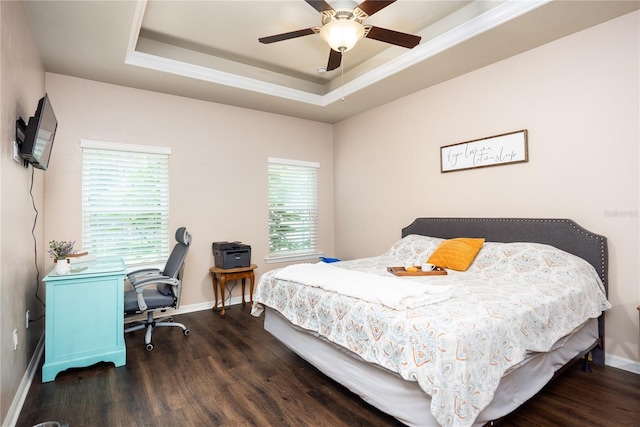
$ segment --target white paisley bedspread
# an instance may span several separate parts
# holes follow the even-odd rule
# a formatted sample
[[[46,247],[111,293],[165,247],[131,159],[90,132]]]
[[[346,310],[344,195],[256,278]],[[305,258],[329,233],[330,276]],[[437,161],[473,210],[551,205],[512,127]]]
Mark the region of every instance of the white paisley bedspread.
[[[453,286],[453,297],[445,301],[404,310],[400,310],[296,282],[275,279],[278,269],[262,274],[254,294],[256,308],[262,304],[277,310],[294,324],[317,333],[359,355],[366,361],[377,364],[397,373],[406,380],[417,381],[421,388],[431,396],[431,412],[442,426],[470,426],[480,411],[490,403],[504,373],[523,360],[527,352],[547,352],[554,343],[590,318],[596,317],[611,306],[606,299],[603,286],[593,267],[582,259],[550,246],[531,243],[496,243],[486,242],[467,272],[450,271],[447,276],[428,276],[418,278],[431,286]],[[393,277],[385,268],[402,265],[409,259],[425,259],[442,240],[423,236],[406,236],[381,256],[337,263],[336,267]]]

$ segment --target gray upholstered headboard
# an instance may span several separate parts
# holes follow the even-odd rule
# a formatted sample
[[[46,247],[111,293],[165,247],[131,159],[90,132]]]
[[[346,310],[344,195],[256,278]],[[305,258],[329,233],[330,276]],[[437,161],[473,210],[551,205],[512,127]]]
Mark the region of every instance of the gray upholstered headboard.
[[[422,235],[447,239],[459,237],[484,237],[486,241],[501,242],[533,242],[551,245],[582,258],[595,267],[608,293],[608,260],[607,241],[606,237],[590,232],[571,220],[567,219],[500,218],[417,218],[408,226],[402,229],[402,237],[412,234]],[[604,343],[601,339],[599,352],[594,350],[593,358],[596,363],[604,364]],[[604,337],[604,315],[599,318],[599,328],[600,336]]]

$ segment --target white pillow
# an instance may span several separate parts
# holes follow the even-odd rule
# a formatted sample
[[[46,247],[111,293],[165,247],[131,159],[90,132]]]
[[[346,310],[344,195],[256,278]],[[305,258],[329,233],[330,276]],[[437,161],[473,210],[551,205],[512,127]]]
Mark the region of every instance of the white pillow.
[[[384,255],[400,265],[404,265],[408,262],[412,262],[416,265],[419,265],[427,260],[430,255],[439,245],[444,239],[418,235],[408,235],[395,243]]]

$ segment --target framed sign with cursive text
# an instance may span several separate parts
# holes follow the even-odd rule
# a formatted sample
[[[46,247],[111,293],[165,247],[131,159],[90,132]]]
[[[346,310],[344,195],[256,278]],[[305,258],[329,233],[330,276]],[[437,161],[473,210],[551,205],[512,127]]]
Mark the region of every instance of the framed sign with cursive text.
[[[528,162],[528,150],[527,129],[470,141],[455,144],[441,147],[441,173],[460,170],[524,162]]]

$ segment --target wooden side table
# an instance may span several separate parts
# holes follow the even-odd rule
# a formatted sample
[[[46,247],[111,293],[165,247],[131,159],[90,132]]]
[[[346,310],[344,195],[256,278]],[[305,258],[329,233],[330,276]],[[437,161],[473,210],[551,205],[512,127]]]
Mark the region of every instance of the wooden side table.
[[[221,312],[221,316],[225,316],[225,294],[226,282],[229,280],[242,280],[242,303],[245,304],[245,280],[248,278],[250,282],[250,303],[253,302],[252,296],[253,296],[255,277],[254,270],[258,267],[254,264],[249,265],[251,266],[228,269],[224,269],[219,267],[211,267],[209,270],[212,275],[212,282],[215,299],[215,303],[213,310],[217,310],[218,302],[218,279],[220,282],[220,290],[222,307]]]

